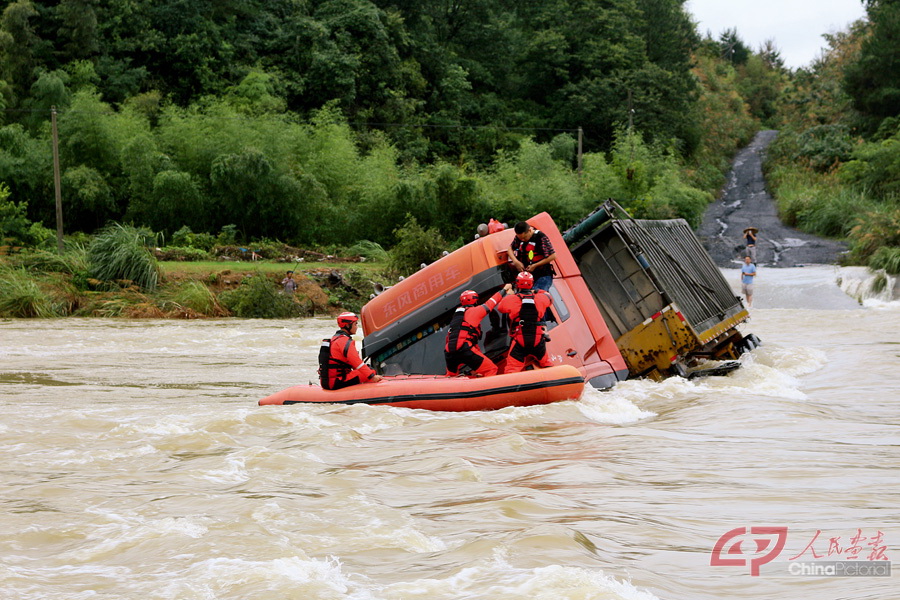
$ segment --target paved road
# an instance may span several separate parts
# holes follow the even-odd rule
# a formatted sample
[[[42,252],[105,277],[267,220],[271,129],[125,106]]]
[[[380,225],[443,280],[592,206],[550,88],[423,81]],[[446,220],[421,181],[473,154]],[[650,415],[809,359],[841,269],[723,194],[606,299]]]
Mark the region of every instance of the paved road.
[[[818,237],[784,225],[778,217],[774,199],[767,192],[762,172],[762,164],[765,149],[778,134],[775,130],[760,131],[748,146],[737,154],[721,197],[708,208],[697,234],[717,265],[721,267],[737,267],[744,259],[743,229],[750,226],[758,227],[757,256],[759,264],[772,267],[792,267],[815,264],[835,264],[839,255],[847,250],[846,244]]]

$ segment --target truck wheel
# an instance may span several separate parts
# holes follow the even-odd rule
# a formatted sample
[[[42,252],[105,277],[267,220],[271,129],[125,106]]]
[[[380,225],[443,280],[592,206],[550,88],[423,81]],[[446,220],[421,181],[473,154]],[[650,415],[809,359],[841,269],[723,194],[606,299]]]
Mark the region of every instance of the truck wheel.
[[[673,363],[669,370],[670,374],[673,376],[678,376],[687,379],[688,375],[687,371],[683,364],[679,361],[674,363]]]
[[[756,335],[751,333],[746,336],[734,345],[735,352],[739,355],[752,350],[760,346],[761,346],[761,341]]]

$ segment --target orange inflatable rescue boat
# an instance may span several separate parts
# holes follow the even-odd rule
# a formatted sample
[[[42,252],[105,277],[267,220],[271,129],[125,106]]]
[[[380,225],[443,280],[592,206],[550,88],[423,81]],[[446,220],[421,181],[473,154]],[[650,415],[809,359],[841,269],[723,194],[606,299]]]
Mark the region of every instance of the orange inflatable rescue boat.
[[[338,390],[325,390],[318,385],[303,385],[290,387],[260,400],[258,405],[325,404],[361,404],[382,405],[443,411],[469,411],[492,410],[512,406],[531,406],[578,398],[584,387],[584,379],[576,367],[564,364],[543,369],[527,370],[522,372],[475,378],[432,375],[413,375],[385,376],[380,382],[360,384]]]

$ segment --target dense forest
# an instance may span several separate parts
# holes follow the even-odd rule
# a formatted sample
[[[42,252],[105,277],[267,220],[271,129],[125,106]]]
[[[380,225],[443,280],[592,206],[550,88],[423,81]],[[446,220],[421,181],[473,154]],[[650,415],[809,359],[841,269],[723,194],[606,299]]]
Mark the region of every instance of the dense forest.
[[[886,246],[898,261],[900,157],[900,0],[868,0],[867,17],[847,31],[826,36],[827,47],[809,69],[787,70],[773,44],[750,49],[735,30],[702,36],[682,0],[416,0],[22,0],[0,3],[0,234],[15,243],[52,246],[55,223],[54,131],[57,136],[65,233],[92,232],[111,222],[127,222],[170,237],[185,230],[215,234],[229,227],[243,240],[275,240],[322,247],[348,246],[366,239],[390,249],[401,230],[460,244],[489,218],[512,222],[546,209],[565,227],[611,196],[639,217],[684,217],[696,226],[724,179],[730,156],[762,126],[783,130],[768,166],[785,216],[803,228],[854,240],[856,260],[866,261]]]

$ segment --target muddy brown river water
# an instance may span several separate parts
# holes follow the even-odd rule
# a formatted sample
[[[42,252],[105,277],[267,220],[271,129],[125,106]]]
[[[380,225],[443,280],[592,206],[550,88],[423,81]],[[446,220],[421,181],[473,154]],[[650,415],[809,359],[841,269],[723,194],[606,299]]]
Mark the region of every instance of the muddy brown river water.
[[[730,376],[703,380],[629,381],[608,392],[588,391],[578,400],[537,407],[455,414],[369,406],[258,407],[259,397],[314,377],[318,341],[334,329],[331,320],[126,321],[122,320],[0,320],[0,597],[8,600],[157,599],[541,599],[718,600],[724,598],[897,599],[897,576],[831,576],[825,562],[853,560],[857,567],[900,558],[900,303],[852,300],[837,287],[834,267],[802,269],[761,270],[751,321],[744,327],[764,340]],[[715,542],[732,531],[721,555],[737,564],[710,565]],[[737,271],[725,271],[737,286]]]

